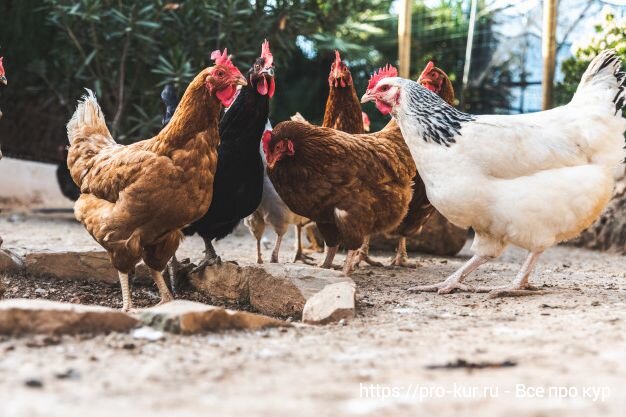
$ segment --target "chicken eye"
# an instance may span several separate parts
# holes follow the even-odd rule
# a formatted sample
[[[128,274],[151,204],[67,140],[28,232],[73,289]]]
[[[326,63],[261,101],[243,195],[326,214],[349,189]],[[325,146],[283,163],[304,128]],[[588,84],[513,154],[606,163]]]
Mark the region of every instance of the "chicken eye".
[[[389,86],[388,85],[384,85],[380,87],[380,91],[387,91],[389,90]]]
[[[255,64],[254,68],[256,72],[257,71],[260,69],[260,65],[259,64]]]
[[[222,77],[224,74],[224,72],[220,70],[218,70],[216,75],[220,77]]]

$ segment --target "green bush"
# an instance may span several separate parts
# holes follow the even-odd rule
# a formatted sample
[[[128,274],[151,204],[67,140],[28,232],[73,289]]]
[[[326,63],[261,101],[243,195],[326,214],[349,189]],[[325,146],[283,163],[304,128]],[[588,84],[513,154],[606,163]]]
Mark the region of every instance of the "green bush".
[[[561,69],[564,74],[564,80],[556,85],[555,92],[555,99],[558,104],[565,104],[570,101],[576,90],[584,72],[593,58],[600,52],[605,49],[610,48],[615,49],[617,53],[621,58],[624,64],[626,61],[626,18],[618,19],[611,11],[606,11],[601,21],[595,27],[595,34],[588,40],[573,47],[573,56],[562,63]]]

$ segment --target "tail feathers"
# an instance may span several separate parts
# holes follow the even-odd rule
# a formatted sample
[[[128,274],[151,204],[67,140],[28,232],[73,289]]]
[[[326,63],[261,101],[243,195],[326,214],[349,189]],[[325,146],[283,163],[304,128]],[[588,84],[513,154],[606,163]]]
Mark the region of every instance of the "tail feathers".
[[[101,109],[92,90],[86,89],[87,94],[83,96],[79,102],[75,112],[67,125],[67,133],[70,144],[73,144],[77,138],[96,133],[98,133],[112,139],[111,135],[108,129]]]
[[[624,84],[626,77],[626,73],[621,70],[622,62],[620,58],[613,49],[609,49],[603,51],[594,58],[583,75],[577,90],[575,97],[587,92],[601,91],[608,89],[613,93],[611,96],[616,114],[621,111],[624,106],[626,98],[626,90]]]

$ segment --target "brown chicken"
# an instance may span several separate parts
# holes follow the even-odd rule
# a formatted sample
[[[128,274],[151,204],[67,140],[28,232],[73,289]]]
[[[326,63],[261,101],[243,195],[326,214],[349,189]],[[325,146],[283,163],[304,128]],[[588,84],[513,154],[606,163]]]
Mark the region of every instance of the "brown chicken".
[[[332,63],[328,79],[329,87],[329,93],[326,104],[324,117],[322,126],[353,134],[361,134],[365,133],[365,119],[362,112],[360,100],[356,92],[350,70],[347,65],[343,62],[338,51],[335,51],[335,61]],[[309,248],[311,250],[317,250],[322,243],[321,234],[315,224],[311,224],[304,229],[308,239],[312,244]],[[375,262],[369,258],[368,254],[369,242],[369,237],[366,237],[363,246],[358,253],[359,259],[355,261],[356,265],[361,259],[372,265],[382,266],[382,264]],[[328,267],[331,265],[323,265]]]
[[[406,217],[398,227],[392,234],[401,236],[399,238],[396,254],[392,260],[391,265],[407,267],[416,267],[417,263],[409,262],[406,247],[406,238],[417,235],[428,220],[435,211],[434,207],[430,203],[427,197],[425,186],[417,172],[413,180],[413,194]],[[435,67],[431,60],[421,74],[418,81],[424,86],[437,94],[449,104],[454,105],[455,96],[453,87],[446,73],[439,68]],[[399,136],[401,134],[400,129],[395,120],[393,120],[386,126],[395,130]],[[408,153],[408,146],[406,150]]]
[[[392,133],[386,128],[376,134],[353,135],[328,128],[290,121],[278,124],[272,132],[266,132],[263,139],[268,174],[279,195],[292,211],[316,222],[328,248],[323,266],[329,267],[340,243],[350,251],[344,265],[344,272],[350,275],[355,265],[355,256],[367,237],[374,233],[394,230],[405,216],[412,193],[412,179],[415,175],[415,168],[402,136]]]
[[[161,272],[174,254],[183,236],[180,229],[203,216],[211,203],[219,140],[218,125],[221,107],[230,105],[236,95],[238,85],[246,85],[246,80],[230,60],[225,49],[223,54],[216,50],[212,55],[216,65],[205,69],[197,75],[188,87],[170,123],[155,137],[126,146],[115,143],[107,127],[101,110],[91,90],[82,100],[67,127],[70,146],[68,157],[68,165],[73,179],[80,188],[81,194],[75,205],[75,215],[95,240],[107,250],[113,265],[119,273],[123,299],[123,311],[132,308],[128,277],[141,259],[150,268],[161,297],[161,304],[172,299]]]
[[[324,117],[322,126],[331,128],[353,134],[361,134],[365,132],[360,100],[355,89],[350,71],[348,67],[341,59],[339,52],[335,50],[335,60],[332,64],[328,79],[329,85],[329,93],[326,104]]]

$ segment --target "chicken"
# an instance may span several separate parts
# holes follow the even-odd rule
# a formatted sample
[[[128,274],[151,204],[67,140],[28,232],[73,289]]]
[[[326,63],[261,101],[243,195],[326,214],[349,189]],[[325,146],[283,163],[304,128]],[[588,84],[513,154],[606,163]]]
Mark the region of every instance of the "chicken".
[[[365,133],[361,105],[355,89],[350,71],[348,67],[341,59],[339,52],[335,50],[335,61],[332,63],[328,79],[329,85],[329,93],[326,104],[322,126],[331,128],[353,134],[358,134]]]
[[[365,133],[365,118],[355,89],[349,68],[342,60],[339,52],[335,50],[335,60],[331,65],[328,81],[329,85],[329,93],[326,104],[323,122],[322,126],[353,134],[360,134]],[[321,244],[321,235],[316,225],[312,224],[305,228],[308,239],[312,244],[309,250],[316,250]],[[355,259],[355,265],[359,264],[361,260],[376,266],[382,266],[382,264],[374,261],[369,257],[369,235],[364,240],[363,246],[358,253],[358,259]],[[323,266],[330,267],[329,263],[324,263]]]
[[[474,229],[473,258],[440,284],[413,287],[413,291],[438,291],[441,295],[456,290],[477,290],[463,283],[464,279],[479,266],[500,255],[509,243],[530,251],[516,279],[508,287],[492,289],[480,288],[476,291],[490,291],[491,296],[528,295],[534,293],[529,278],[541,253],[553,245],[576,236],[596,220],[611,197],[614,185],[614,174],[624,157],[623,145],[626,122],[621,112],[626,96],[623,84],[626,74],[620,70],[622,62],[613,50],[605,50],[592,60],[582,78],[574,97],[567,105],[550,110],[531,114],[475,116],[458,111],[418,83],[395,77],[382,78],[368,88],[361,102],[374,101],[381,113],[391,113],[397,119],[426,187],[429,200],[451,222],[461,227]]]
[[[353,271],[356,253],[367,237],[373,233],[394,230],[405,216],[411,196],[411,181],[415,173],[411,166],[411,154],[401,150],[406,147],[400,135],[353,135],[328,128],[315,126],[298,122],[289,121],[278,124],[272,132],[265,132],[263,139],[264,151],[267,161],[267,172],[280,197],[294,213],[315,221],[328,247],[324,266],[329,267],[340,243],[350,251],[344,265],[344,273],[348,275]]]
[[[132,308],[128,277],[142,258],[149,268],[160,293],[162,303],[173,299],[162,276],[162,271],[175,252],[183,236],[181,229],[206,213],[212,200],[214,175],[217,161],[217,147],[219,143],[218,120],[222,106],[231,105],[239,85],[246,85],[245,79],[224,52],[213,51],[214,66],[202,70],[189,85],[170,124],[154,137],[126,146],[117,144],[111,136],[96,98],[91,91],[84,97],[67,126],[69,142],[68,166],[73,179],[80,188],[81,194],[75,205],[75,215],[97,242],[107,250],[113,265],[118,272],[123,296],[123,311]]]
[[[406,246],[406,238],[417,235],[435,211],[427,196],[424,183],[417,173],[413,181],[413,194],[406,217],[393,234],[399,235],[398,246],[394,257],[391,262],[391,265],[405,267],[417,267],[417,263],[409,261]],[[420,75],[418,82],[431,91],[438,95],[450,105],[454,104],[455,96],[453,87],[446,73],[442,70],[434,66],[434,62],[430,61]],[[397,72],[394,67],[389,67],[390,72],[379,72],[378,76],[396,76]],[[393,120],[389,123],[401,134],[400,129],[395,120]]]
[[[290,225],[295,225],[296,247],[296,251],[293,262],[302,261],[306,263],[307,259],[302,250],[301,232],[303,227],[311,222],[307,219],[297,215],[290,210],[277,193],[275,189],[267,175],[265,168],[265,158],[262,159],[264,165],[263,190],[261,203],[254,213],[247,217],[244,221],[250,232],[256,240],[257,256],[257,263],[262,264],[263,260],[261,248],[261,240],[265,231],[266,225],[270,225],[276,233],[276,241],[271,255],[270,262],[277,263],[279,259],[279,253],[282,240]],[[271,124],[267,120],[266,127],[266,132],[271,130]]]

